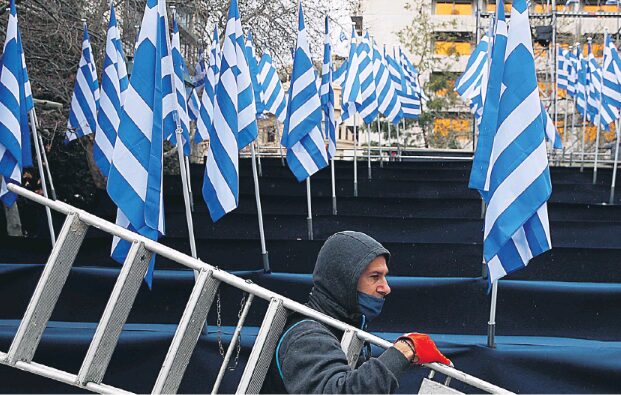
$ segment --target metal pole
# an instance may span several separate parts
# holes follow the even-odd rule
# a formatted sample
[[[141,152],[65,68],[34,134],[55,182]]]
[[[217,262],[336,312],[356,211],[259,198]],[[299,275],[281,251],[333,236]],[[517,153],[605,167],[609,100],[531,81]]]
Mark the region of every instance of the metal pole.
[[[397,127],[397,137],[396,135],[397,140],[398,156],[400,162],[402,160],[401,156],[402,154],[401,150],[400,133],[400,129],[398,124]],[[404,131],[405,129],[405,121],[403,118],[401,123],[403,126]]]
[[[368,171],[368,180],[372,180],[371,160],[371,136],[370,125],[366,125],[367,133],[367,140],[368,138],[367,147],[368,151],[367,155]]]
[[[390,161],[392,153],[392,139],[391,132],[392,134],[391,126],[391,122],[389,121],[387,122],[388,136],[387,142],[389,149],[389,156],[388,160]]]
[[[354,133],[353,135],[354,141],[354,159],[353,163],[354,175],[354,197],[358,197],[358,180],[357,157],[357,147],[358,143],[357,132],[358,127],[357,126],[357,114],[355,111],[353,116],[354,120],[354,130],[353,128]]]
[[[312,214],[311,195],[311,191],[310,176],[306,179],[307,201],[307,207],[308,215],[307,220],[308,236],[309,240],[313,240],[313,235]]]
[[[190,162],[190,158],[185,156],[184,157],[185,165],[187,176],[188,181],[187,186],[188,184],[188,190],[190,198],[190,208],[193,213],[194,211],[193,193],[191,183]]]
[[[492,284],[492,291],[490,313],[490,317],[488,323],[488,333],[487,346],[491,348],[495,348],[495,328],[496,324],[495,320],[496,316],[497,300],[498,284],[498,280],[495,280]]]
[[[552,47],[553,49],[551,66],[552,70],[551,74],[552,74],[553,99],[554,123],[556,127],[558,119],[558,96],[557,77],[558,79],[557,71],[557,29],[556,0],[551,0],[551,14],[552,36]]]
[[[378,135],[379,141],[378,146],[379,144],[379,157],[380,167],[383,167],[383,157],[382,140],[382,136],[381,125],[379,117],[379,115],[378,114],[377,123]]]
[[[251,152],[252,168],[254,184],[255,197],[257,208],[259,230],[260,236],[261,250],[263,262],[264,272],[268,273],[271,271],[269,262],[268,253],[266,249],[266,244],[265,239],[263,222],[262,215],[262,207],[260,197],[259,183],[258,178],[256,158],[255,148],[253,143],[250,144]]]
[[[335,160],[333,156],[331,159],[331,176],[332,198],[332,213],[333,215],[337,215],[337,201],[336,197],[335,178]]]
[[[255,139],[255,142],[253,142],[253,146],[256,142],[256,154],[257,164],[258,168],[257,168],[259,177],[260,176],[262,176],[262,166],[261,162],[260,151],[258,141],[258,136],[256,141]]]
[[[566,147],[568,134],[567,122],[569,110],[570,107],[569,104],[570,99],[569,99],[567,91],[566,90],[565,103],[565,110],[563,128],[563,136],[562,141],[564,149]]]
[[[182,182],[184,200],[187,224],[188,228],[190,245],[192,257],[197,258],[197,252],[193,224],[193,219],[191,213],[189,188],[188,185],[188,175],[185,170],[185,161],[183,149],[183,132],[179,116],[175,116],[176,126],[176,141],[179,165]],[[170,43],[170,37],[167,33],[166,38],[169,50],[169,55],[171,55],[172,47]],[[172,84],[173,92],[177,92],[175,81],[175,78],[172,78]],[[176,18],[176,9],[172,7],[173,18]],[[179,104],[176,99],[175,104],[178,108]],[[197,274],[195,271],[195,277]]]
[[[42,138],[40,134],[38,134],[38,139],[41,149],[42,156],[44,167],[45,168],[50,187],[50,192],[53,200],[57,200],[57,197],[52,177],[50,168],[49,167],[49,163]]]
[[[587,102],[586,91],[585,94],[585,103],[583,119],[582,136],[581,158],[581,161],[580,172],[584,172],[585,148],[586,134],[587,114],[586,105],[587,107]]]
[[[274,119],[274,125],[276,138],[276,142],[278,147],[281,161],[283,168],[285,165],[284,157],[282,147],[280,140],[280,136],[278,124],[278,120],[275,116]]]
[[[596,118],[597,123],[596,127],[597,127],[595,147],[594,169],[593,172],[593,179],[592,183],[596,184],[597,180],[598,158],[599,151],[600,129],[601,124],[602,100],[603,78],[603,69],[599,84],[598,110],[598,114]],[[606,27],[605,29],[603,46],[605,46],[606,38],[608,31]]]
[[[36,152],[38,167],[43,193],[46,198],[48,198],[47,184],[45,174],[43,168],[41,149],[40,145],[38,141],[39,139],[36,124],[36,118],[33,107],[29,113],[31,128],[32,133]],[[54,246],[56,241],[56,237],[53,225],[52,217],[50,208],[46,205],[46,213],[52,246]]]
[[[576,99],[577,93],[575,90],[574,95],[572,99],[571,110],[572,108],[571,119],[571,130],[572,136],[576,136],[575,128],[576,108]],[[570,167],[571,167],[573,163],[573,153],[574,149],[572,143],[572,149],[570,153]]]
[[[612,180],[610,193],[609,204],[614,204],[615,196],[616,177],[617,171],[619,152],[619,141],[621,133],[619,129],[621,126],[621,122],[617,119],[616,130],[615,156],[614,160]]]

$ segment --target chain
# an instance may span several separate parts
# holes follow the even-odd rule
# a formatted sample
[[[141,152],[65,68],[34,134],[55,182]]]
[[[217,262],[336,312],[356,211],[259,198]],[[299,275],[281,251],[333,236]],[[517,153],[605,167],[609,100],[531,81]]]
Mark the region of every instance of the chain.
[[[217,341],[220,354],[224,359],[225,353],[222,341],[222,331],[221,308],[221,297],[220,290],[218,289],[216,301],[217,323]],[[238,335],[236,349],[236,354],[233,366],[228,367],[228,371],[234,371],[238,365],[241,348],[241,330]],[[240,319],[246,302],[247,293],[244,293],[240,302],[240,308],[238,312],[238,320]]]

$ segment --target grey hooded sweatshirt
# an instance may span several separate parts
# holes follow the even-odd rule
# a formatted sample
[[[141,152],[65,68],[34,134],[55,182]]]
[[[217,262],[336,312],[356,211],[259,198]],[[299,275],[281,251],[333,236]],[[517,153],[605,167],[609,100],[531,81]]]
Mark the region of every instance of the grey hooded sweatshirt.
[[[402,353],[393,347],[387,350],[377,358],[371,358],[361,364],[355,369],[349,367],[346,357],[340,346],[341,332],[316,321],[297,314],[292,314],[288,320],[269,369],[261,393],[393,393],[398,387],[398,377],[411,365]],[[358,327],[365,326],[364,318],[359,309],[357,286],[359,277],[369,263],[377,257],[383,255],[388,261],[390,254],[381,244],[365,234],[351,231],[338,232],[326,241],[319,252],[313,275],[313,286],[307,305],[337,319]]]

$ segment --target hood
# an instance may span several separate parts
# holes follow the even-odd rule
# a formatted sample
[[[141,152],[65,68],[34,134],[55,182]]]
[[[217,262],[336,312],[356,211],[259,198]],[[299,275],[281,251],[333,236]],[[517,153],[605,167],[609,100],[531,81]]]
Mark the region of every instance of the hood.
[[[326,240],[318,255],[313,275],[313,287],[309,300],[309,305],[315,309],[352,325],[359,325],[361,315],[358,303],[357,283],[361,274],[369,263],[378,256],[385,256],[388,263],[391,254],[378,242],[366,234],[352,231],[344,231],[335,234]]]

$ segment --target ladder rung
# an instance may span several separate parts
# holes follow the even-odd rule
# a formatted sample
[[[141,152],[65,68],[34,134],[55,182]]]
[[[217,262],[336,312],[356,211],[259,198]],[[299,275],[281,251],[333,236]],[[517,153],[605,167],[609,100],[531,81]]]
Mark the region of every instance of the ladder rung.
[[[85,386],[87,382],[101,383],[117,343],[122,330],[143,280],[153,254],[147,250],[142,242],[133,242],[121,270],[89,348],[78,375],[79,383]]]
[[[347,329],[344,333],[341,342],[341,347],[345,354],[346,354],[348,363],[350,367],[355,368],[359,358],[360,352],[362,348],[364,342],[357,336],[357,331],[351,329]]]
[[[262,386],[267,372],[273,357],[277,344],[287,320],[287,310],[283,307],[282,300],[278,299],[272,299],[269,305],[252,350],[236,391],[237,394],[244,394],[249,393],[256,394],[260,392]]]
[[[67,216],[55,245],[52,250],[23,318],[21,321],[8,353],[8,361],[11,366],[20,361],[31,361],[67,278],[70,272],[71,268],[88,228],[86,224],[80,221],[79,217],[75,212]]]
[[[153,393],[176,393],[180,384],[206,319],[220,282],[211,276],[211,271],[201,271],[197,277],[196,282],[184,311],[181,319],[153,389]]]

